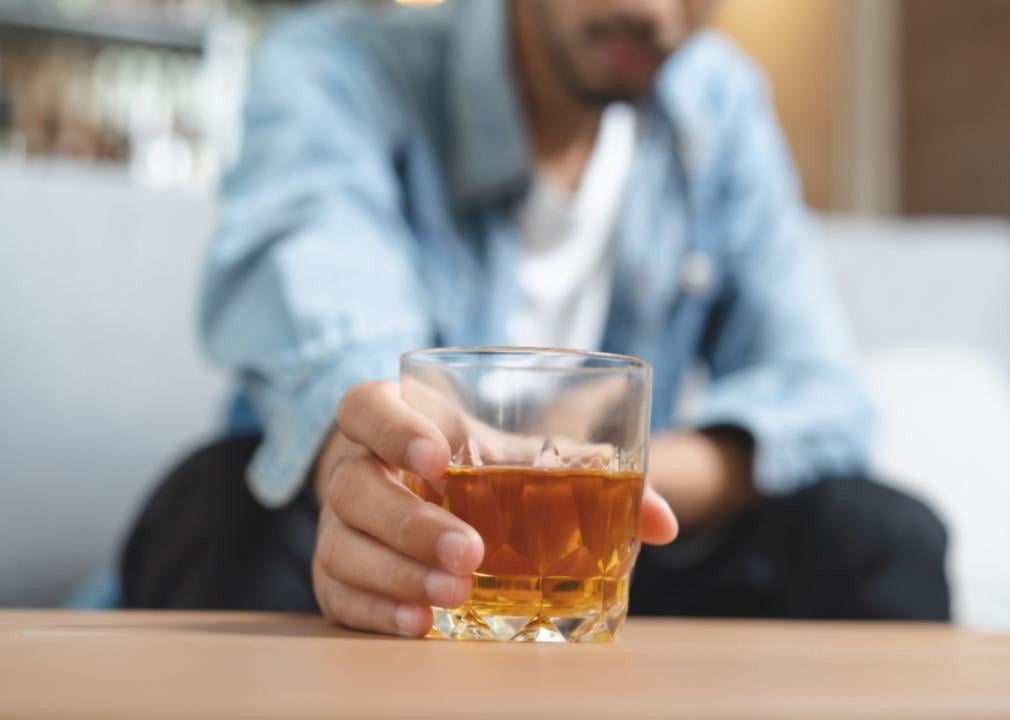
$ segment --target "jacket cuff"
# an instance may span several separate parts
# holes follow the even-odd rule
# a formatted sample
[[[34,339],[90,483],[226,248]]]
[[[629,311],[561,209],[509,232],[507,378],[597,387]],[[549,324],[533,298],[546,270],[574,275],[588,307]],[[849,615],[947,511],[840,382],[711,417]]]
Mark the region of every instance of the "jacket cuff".
[[[386,353],[371,347],[342,352],[334,363],[297,385],[293,390],[280,390],[265,383],[248,385],[247,391],[258,416],[264,420],[264,441],[257,450],[247,471],[247,481],[253,495],[262,505],[272,508],[281,507],[291,500],[302,487],[322,445],[335,423],[339,404],[344,394],[354,385],[367,380],[396,380],[399,372],[399,352]]]
[[[872,412],[862,421],[852,421],[862,427],[839,426],[836,419],[812,417],[800,408],[789,408],[785,402],[766,408],[717,391],[704,401],[699,413],[692,419],[692,424],[700,429],[722,426],[731,426],[749,434],[754,441],[753,481],[757,490],[765,496],[783,496],[826,478],[865,475],[870,471],[870,441],[873,424]]]

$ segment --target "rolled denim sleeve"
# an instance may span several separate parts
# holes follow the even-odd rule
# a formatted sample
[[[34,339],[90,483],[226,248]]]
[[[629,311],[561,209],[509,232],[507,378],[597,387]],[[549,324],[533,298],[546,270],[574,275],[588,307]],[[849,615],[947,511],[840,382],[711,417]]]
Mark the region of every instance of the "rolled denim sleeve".
[[[214,360],[236,373],[264,428],[265,438],[250,467],[249,482],[256,497],[266,505],[281,505],[298,492],[335,417],[338,402],[349,387],[365,379],[396,379],[400,352],[429,342],[431,329],[418,269],[417,244],[403,215],[402,190],[396,176],[393,161],[402,114],[377,62],[365,62],[362,39],[310,21],[311,15],[282,25],[263,41],[251,70],[244,116],[243,150],[236,166],[223,183],[218,228],[207,259],[200,320],[203,342]]]
[[[762,79],[755,73],[737,113],[725,160],[724,207],[725,275],[703,349],[711,381],[701,403],[699,425],[733,425],[748,431],[755,441],[754,481],[765,494],[782,494],[827,477],[867,471],[874,425],[874,411],[858,375],[856,356],[802,200],[790,159]]]

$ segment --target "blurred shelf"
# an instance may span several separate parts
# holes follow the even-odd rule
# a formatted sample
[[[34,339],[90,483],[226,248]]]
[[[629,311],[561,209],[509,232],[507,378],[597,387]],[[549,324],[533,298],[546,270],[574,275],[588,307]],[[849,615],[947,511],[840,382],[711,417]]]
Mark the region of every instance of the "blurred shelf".
[[[0,28],[21,29],[82,37],[111,42],[119,42],[201,52],[204,46],[205,27],[201,24],[183,22],[166,18],[153,10],[136,12],[136,18],[123,18],[107,11],[93,10],[81,17],[69,17],[55,5],[37,0],[9,0],[0,3]]]

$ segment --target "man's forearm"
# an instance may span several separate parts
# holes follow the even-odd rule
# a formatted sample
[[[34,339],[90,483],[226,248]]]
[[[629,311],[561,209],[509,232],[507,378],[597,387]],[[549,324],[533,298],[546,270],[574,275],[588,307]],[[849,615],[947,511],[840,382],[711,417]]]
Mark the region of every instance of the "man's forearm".
[[[683,527],[692,529],[713,521],[732,517],[757,502],[759,496],[752,483],[753,442],[745,433],[732,429],[715,429],[698,432],[668,432],[655,434],[651,439],[649,479],[653,486],[670,504]]]

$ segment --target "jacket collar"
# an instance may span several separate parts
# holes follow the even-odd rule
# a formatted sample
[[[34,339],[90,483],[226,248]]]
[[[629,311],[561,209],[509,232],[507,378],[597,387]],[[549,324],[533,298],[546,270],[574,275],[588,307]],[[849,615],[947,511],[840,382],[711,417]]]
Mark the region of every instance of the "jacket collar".
[[[448,71],[450,75],[449,112],[454,131],[451,135],[450,164],[452,193],[457,202],[464,203],[524,187],[531,173],[531,156],[524,117],[515,76],[506,0],[466,0],[456,5]]]

